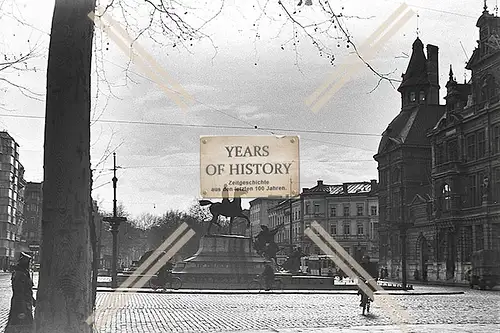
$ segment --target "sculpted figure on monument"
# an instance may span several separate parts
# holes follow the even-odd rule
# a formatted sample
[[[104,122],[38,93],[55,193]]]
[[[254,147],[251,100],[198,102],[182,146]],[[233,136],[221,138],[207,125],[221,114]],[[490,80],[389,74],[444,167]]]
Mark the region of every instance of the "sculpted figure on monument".
[[[210,206],[209,210],[212,215],[212,219],[209,223],[207,231],[207,234],[210,235],[210,230],[212,225],[215,224],[220,227],[222,227],[218,220],[219,220],[219,216],[224,216],[230,218],[229,229],[229,234],[231,234],[232,225],[235,218],[244,218],[247,222],[247,229],[250,225],[250,221],[248,217],[244,214],[241,205],[241,195],[248,191],[236,188],[234,192],[234,197],[232,201],[230,201],[229,196],[229,191],[226,184],[222,191],[222,202],[217,202],[215,203],[209,200],[200,200],[199,202],[201,206]]]
[[[283,268],[291,272],[300,272],[301,258],[307,255],[302,252],[302,251],[301,247],[297,247],[290,255],[287,259],[283,264]]]
[[[276,234],[284,225],[284,223],[279,225],[275,228],[271,230],[265,225],[261,225],[261,229],[262,229],[259,233],[255,238],[254,244],[254,248],[258,254],[263,256],[270,261],[272,258],[277,265],[276,254],[279,250],[279,246],[275,243],[274,238]]]

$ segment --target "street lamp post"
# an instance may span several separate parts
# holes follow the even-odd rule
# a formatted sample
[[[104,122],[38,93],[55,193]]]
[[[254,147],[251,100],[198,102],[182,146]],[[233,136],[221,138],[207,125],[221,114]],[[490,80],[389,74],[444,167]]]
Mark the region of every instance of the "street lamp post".
[[[118,246],[118,235],[119,227],[120,223],[126,221],[126,217],[118,217],[117,214],[116,185],[118,180],[116,176],[116,153],[113,153],[114,165],[113,172],[114,170],[113,183],[113,190],[114,194],[113,205],[113,217],[104,217],[103,220],[110,223],[110,231],[112,234],[112,239],[113,243],[112,250],[112,258],[111,273],[112,277],[111,286],[113,288],[117,288],[117,268]]]

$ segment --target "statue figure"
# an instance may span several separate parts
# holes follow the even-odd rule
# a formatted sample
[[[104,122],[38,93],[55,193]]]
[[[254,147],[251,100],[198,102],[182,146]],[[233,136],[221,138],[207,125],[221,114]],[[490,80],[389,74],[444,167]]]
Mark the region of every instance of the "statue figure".
[[[279,250],[279,246],[274,242],[274,237],[279,230],[284,226],[284,223],[279,225],[275,228],[271,230],[265,225],[261,225],[261,229],[262,229],[256,237],[255,236],[254,247],[258,254],[263,256],[270,261],[272,258],[277,266],[276,254]]]
[[[287,259],[283,265],[283,268],[291,272],[299,272],[300,270],[300,262],[301,258],[305,256],[305,255],[302,251],[301,247],[297,247],[290,255]]]
[[[247,192],[246,190],[242,190],[237,188],[234,193],[234,197],[232,201],[229,200],[229,197],[227,185],[224,185],[222,192],[222,202],[215,203],[209,200],[200,200],[199,202],[201,206],[205,206],[210,205],[209,211],[212,215],[212,219],[209,223],[207,231],[207,234],[210,235],[210,230],[212,225],[215,224],[221,227],[220,223],[218,222],[219,216],[230,217],[229,230],[230,235],[234,218],[241,217],[247,221],[247,229],[250,225],[249,217],[243,214],[243,210],[241,206],[241,195]]]

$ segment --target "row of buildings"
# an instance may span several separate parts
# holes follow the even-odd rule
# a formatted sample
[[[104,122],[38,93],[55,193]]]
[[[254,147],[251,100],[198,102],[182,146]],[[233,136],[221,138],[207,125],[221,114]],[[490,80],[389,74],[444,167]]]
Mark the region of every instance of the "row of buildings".
[[[34,255],[34,263],[38,263],[38,258],[41,239],[42,217],[42,204],[43,200],[42,183],[38,182],[27,182],[24,177],[24,168],[19,159],[19,145],[7,131],[0,131],[0,270],[8,271],[11,265],[16,263],[20,252],[25,251]],[[93,202],[93,217],[96,228],[96,235],[99,248],[100,267],[108,269],[111,265],[111,242],[108,230],[109,226],[103,221],[96,202]],[[141,256],[137,253],[136,257]]]
[[[315,220],[327,232],[355,259],[360,259],[365,253],[374,259],[378,258],[378,203],[377,192],[378,184],[375,179],[368,182],[356,182],[333,185],[324,184],[322,180],[318,180],[316,186],[309,188],[303,188],[298,198],[288,199],[260,198],[250,201],[250,212],[251,232],[254,237],[261,230],[260,225],[266,225],[271,229],[283,224],[285,224],[275,236],[275,241],[284,249],[291,247],[300,247],[306,255],[319,255],[323,252],[303,233]]]
[[[7,132],[3,131],[0,134],[0,253],[0,269],[8,270],[11,264],[15,263],[18,254],[22,251],[27,251],[36,250],[39,245],[39,241],[41,232],[41,218],[42,188],[41,183],[27,182],[24,177],[24,168],[19,159],[19,146],[14,139]]]
[[[292,200],[258,199],[251,201],[250,216],[253,236],[259,231],[258,224],[265,224],[274,227],[285,222],[285,228],[277,234],[277,241],[282,245],[301,246],[308,255],[321,253],[304,235],[304,231],[314,219],[355,258],[365,253],[379,260],[379,267],[387,267],[391,278],[402,278],[405,258],[407,264],[405,273],[409,277],[424,276],[430,281],[465,282],[470,269],[473,252],[484,249],[500,251],[500,17],[489,13],[486,5],[476,25],[479,29],[478,45],[465,67],[472,72],[470,80],[458,84],[450,64],[444,105],[440,103],[439,64],[438,46],[427,45],[425,53],[422,41],[418,38],[413,42],[411,58],[398,90],[401,96],[401,109],[382,135],[378,150],[374,157],[378,164],[379,181],[326,185],[320,179],[314,188],[304,188],[299,197]]]

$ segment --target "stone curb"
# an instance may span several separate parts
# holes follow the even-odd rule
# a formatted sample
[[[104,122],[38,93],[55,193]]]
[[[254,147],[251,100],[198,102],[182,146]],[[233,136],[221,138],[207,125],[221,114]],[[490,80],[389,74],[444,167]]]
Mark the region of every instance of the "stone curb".
[[[129,288],[117,289],[115,290],[111,288],[98,288],[97,292],[108,293],[116,292],[133,293],[141,293],[160,294],[164,293],[173,294],[194,294],[235,295],[243,295],[276,294],[307,295],[311,294],[316,295],[356,295],[357,291],[352,290],[338,291],[310,290],[294,290],[272,291],[237,290],[211,290],[191,289],[169,290],[165,292],[155,291],[151,289],[141,288]],[[411,292],[390,291],[386,292],[375,293],[379,296],[389,295],[398,296],[398,295],[406,296],[439,295],[457,295],[464,294],[464,291],[436,292]]]

